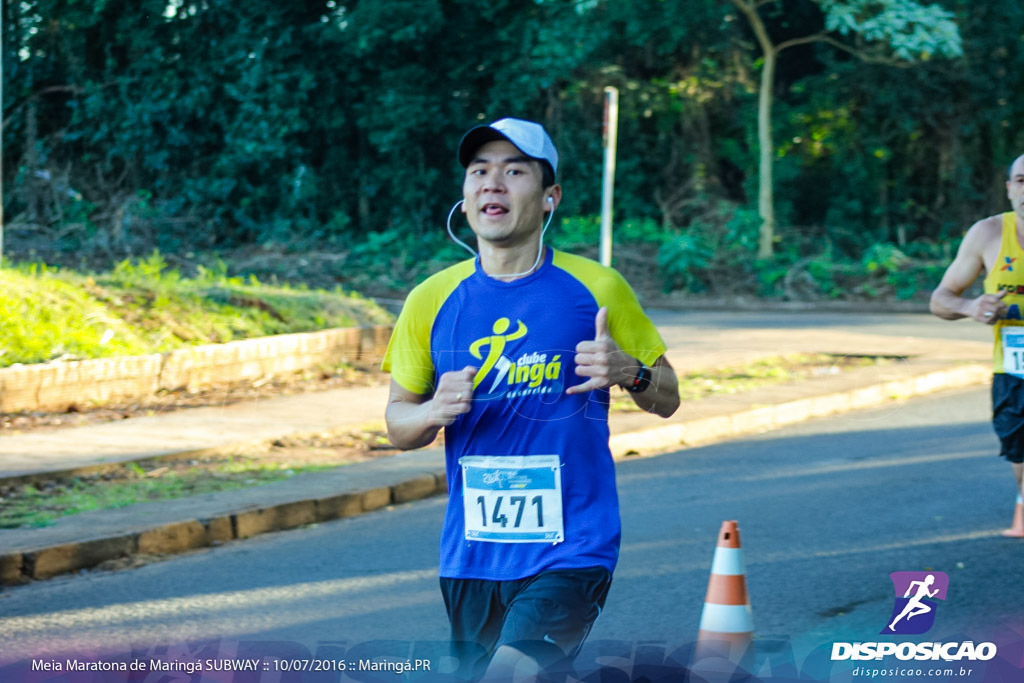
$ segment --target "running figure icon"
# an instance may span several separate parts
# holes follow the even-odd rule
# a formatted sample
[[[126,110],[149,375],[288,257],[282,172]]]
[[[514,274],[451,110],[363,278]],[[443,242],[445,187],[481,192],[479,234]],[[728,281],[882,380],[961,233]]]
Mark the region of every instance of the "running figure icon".
[[[925,598],[932,598],[940,591],[937,587],[933,592],[928,589],[935,583],[935,575],[928,574],[924,580],[911,582],[903,597],[910,598],[901,612],[889,625],[888,629],[895,632],[895,625],[904,618],[909,621],[912,617],[931,612],[933,608],[921,600]],[[911,594],[916,588],[916,594],[911,598]]]

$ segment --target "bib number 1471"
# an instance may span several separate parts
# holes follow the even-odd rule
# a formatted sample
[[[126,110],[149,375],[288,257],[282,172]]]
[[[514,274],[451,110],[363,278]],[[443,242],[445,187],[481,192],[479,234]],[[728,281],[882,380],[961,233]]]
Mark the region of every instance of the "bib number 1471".
[[[547,456],[469,456],[459,459],[463,477],[463,516],[466,540],[505,543],[558,543],[564,541],[560,460],[557,455]]]
[[[488,516],[492,525],[496,527],[506,528],[511,524],[512,528],[517,529],[521,528],[525,511],[529,508],[527,524],[539,528],[544,527],[543,504],[543,496],[539,495],[532,496],[527,504],[527,496],[519,495],[508,496],[507,504],[505,504],[505,496],[499,495],[493,497],[493,507],[489,513],[488,507],[490,502],[487,495],[478,495],[477,500],[480,507],[481,517],[481,527],[488,527]],[[514,514],[514,519],[508,516]]]

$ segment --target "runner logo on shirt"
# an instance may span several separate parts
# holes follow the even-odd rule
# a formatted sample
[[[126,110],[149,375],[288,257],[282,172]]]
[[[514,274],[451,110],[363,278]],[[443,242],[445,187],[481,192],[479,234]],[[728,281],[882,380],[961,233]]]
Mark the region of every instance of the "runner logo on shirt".
[[[491,335],[478,339],[471,344],[469,350],[473,357],[483,362],[473,381],[474,390],[494,370],[494,374],[488,393],[506,393],[506,399],[535,394],[545,394],[561,390],[561,384],[561,354],[555,354],[550,359],[547,352],[525,352],[514,360],[504,353],[508,342],[520,339],[526,336],[529,328],[520,320],[516,321],[517,326],[514,332],[508,333],[513,323],[506,316],[494,321]],[[482,352],[483,347],[487,347],[486,358]]]

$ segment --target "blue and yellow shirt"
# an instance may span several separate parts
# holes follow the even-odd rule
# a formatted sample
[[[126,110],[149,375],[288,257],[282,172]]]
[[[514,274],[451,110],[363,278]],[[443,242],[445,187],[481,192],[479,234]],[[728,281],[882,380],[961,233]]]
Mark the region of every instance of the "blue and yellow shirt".
[[[608,444],[608,390],[566,396],[564,389],[587,380],[574,374],[575,345],[595,338],[595,317],[600,307],[607,306],[609,331],[621,349],[650,366],[667,350],[658,332],[642,310],[632,289],[617,272],[584,258],[548,249],[543,265],[531,275],[506,283],[483,273],[477,260],[467,260],[435,275],[411,291],[398,320],[382,365],[399,385],[413,393],[429,396],[441,374],[471,366],[478,367],[471,410],[444,430],[449,499],[441,541],[440,576],[510,581],[548,570],[602,566],[613,571],[618,557],[620,526],[614,467]],[[467,539],[460,459],[469,456],[547,456],[559,456],[564,537],[561,542],[500,543]]]

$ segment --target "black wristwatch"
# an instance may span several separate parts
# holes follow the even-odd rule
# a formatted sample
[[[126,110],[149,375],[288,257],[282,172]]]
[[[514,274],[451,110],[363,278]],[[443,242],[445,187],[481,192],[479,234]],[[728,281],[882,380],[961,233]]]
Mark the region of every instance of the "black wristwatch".
[[[642,362],[638,360],[639,366],[639,370],[632,383],[625,384],[623,388],[632,393],[641,393],[647,390],[651,383],[651,369]]]

